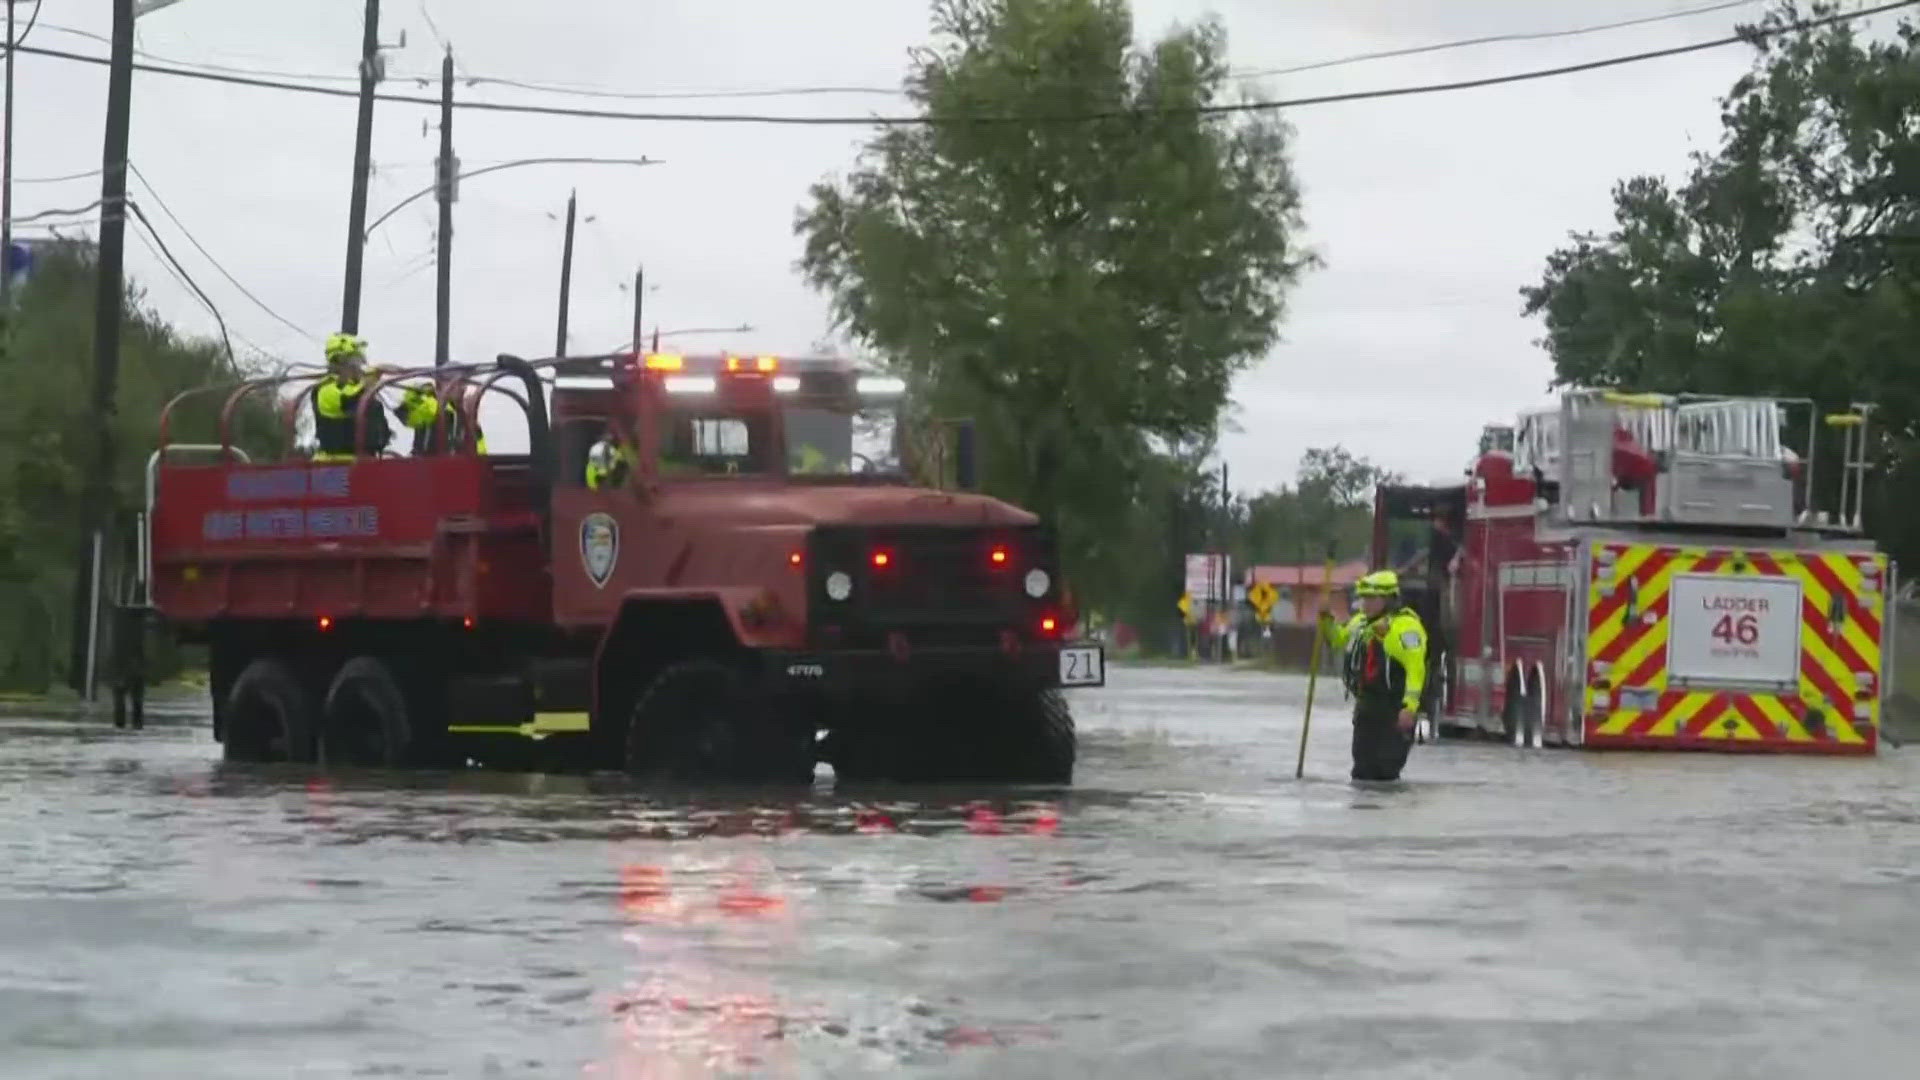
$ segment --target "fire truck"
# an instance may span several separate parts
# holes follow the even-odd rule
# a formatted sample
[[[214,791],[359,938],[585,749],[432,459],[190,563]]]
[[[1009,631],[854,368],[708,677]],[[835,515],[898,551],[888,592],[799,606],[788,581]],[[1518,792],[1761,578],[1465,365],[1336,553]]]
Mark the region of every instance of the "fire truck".
[[[1875,754],[1880,716],[1891,691],[1887,667],[1897,569],[1862,533],[1870,406],[1827,415],[1806,400],[1641,394],[1574,389],[1553,406],[1523,412],[1515,425],[1488,427],[1462,484],[1430,487],[1383,485],[1376,493],[1372,562],[1401,571],[1404,591],[1431,629],[1426,733],[1491,737],[1521,746],[1852,754]],[[1822,442],[1841,453],[1836,477],[1816,472]],[[1798,432],[1805,458],[1790,449],[1788,436]]]
[[[870,415],[901,403],[902,382],[843,363],[760,357],[621,354],[381,372],[363,398],[357,426],[364,445],[381,392],[409,383],[434,389],[445,452],[393,457],[367,445],[352,461],[253,461],[231,436],[236,413],[251,395],[280,395],[290,432],[317,377],[256,379],[224,392],[217,441],[183,446],[168,434],[197,389],[168,404],[149,469],[135,593],[167,629],[209,650],[214,734],[229,759],[380,766],[481,764],[535,769],[613,769],[692,782],[806,782],[825,758],[841,780],[1070,782],[1075,732],[1060,690],[1104,684],[1104,651],[1069,639],[1074,621],[1050,531],[1029,512],[971,491],[971,428],[959,428],[951,486],[912,482],[894,465],[843,446],[834,461],[790,469],[789,420],[804,414]],[[475,451],[483,401],[524,417],[527,451]],[[631,469],[624,481],[590,486],[587,462],[618,442]]]

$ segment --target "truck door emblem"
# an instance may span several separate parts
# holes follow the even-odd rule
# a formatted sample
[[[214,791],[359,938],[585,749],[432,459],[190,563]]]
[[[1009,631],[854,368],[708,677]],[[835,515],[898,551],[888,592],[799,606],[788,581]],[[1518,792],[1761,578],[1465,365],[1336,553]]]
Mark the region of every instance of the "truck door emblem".
[[[612,516],[604,512],[594,512],[584,518],[580,527],[580,542],[582,563],[587,575],[597,588],[604,588],[612,575],[619,557],[619,525]]]

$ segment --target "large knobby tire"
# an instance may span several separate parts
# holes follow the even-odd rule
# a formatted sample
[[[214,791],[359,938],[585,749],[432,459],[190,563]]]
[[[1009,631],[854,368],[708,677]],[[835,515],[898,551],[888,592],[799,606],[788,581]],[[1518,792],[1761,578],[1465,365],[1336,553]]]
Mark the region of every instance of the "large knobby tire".
[[[636,703],[629,720],[625,751],[626,770],[635,776],[676,783],[810,784],[816,757],[812,729],[795,718],[781,716],[745,688],[739,672],[716,660],[694,660],[668,666],[655,677]]]
[[[223,756],[230,762],[312,762],[316,755],[311,694],[287,665],[275,659],[263,658],[252,661],[233,682],[223,706]]]
[[[361,657],[348,661],[336,675],[325,699],[321,737],[322,759],[329,764],[377,768],[396,768],[410,763],[414,744],[413,727],[405,694],[385,663],[372,657]]]
[[[936,682],[920,688],[900,713],[890,718],[877,718],[845,735],[844,748],[835,759],[836,775],[852,780],[884,779],[902,783],[994,783],[1070,785],[1077,756],[1077,737],[1070,709],[1059,691],[1005,688],[973,683]]]

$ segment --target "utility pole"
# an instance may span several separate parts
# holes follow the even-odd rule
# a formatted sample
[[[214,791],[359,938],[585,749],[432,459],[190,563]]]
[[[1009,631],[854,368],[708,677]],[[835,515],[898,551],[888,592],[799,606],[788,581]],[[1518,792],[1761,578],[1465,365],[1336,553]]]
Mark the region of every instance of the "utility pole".
[[[366,0],[360,73],[359,107],[350,202],[342,313],[339,330],[344,333],[358,334],[362,273],[371,149],[374,96],[381,64],[379,38],[379,0]]]
[[[454,62],[450,47],[443,58],[440,141],[438,164],[438,231],[435,366],[447,366],[450,356],[451,280],[451,262],[453,227],[453,207],[457,166],[453,150]]]
[[[567,335],[570,299],[570,282],[573,257],[577,202],[577,191],[570,192],[567,208],[563,254],[560,280],[556,346],[555,357],[567,356]]]
[[[636,270],[634,282],[634,300],[631,347],[636,354],[643,351],[643,329],[642,324],[644,300],[644,267]]]
[[[6,0],[6,53],[4,61],[5,102],[4,107],[4,134],[0,138],[4,145],[0,150],[0,304],[10,299],[13,273],[11,212],[12,208],[12,186],[15,44],[15,0]]]
[[[90,420],[97,440],[83,495],[72,609],[70,684],[90,701],[94,690],[90,646],[97,631],[98,601],[104,533],[112,519],[117,377],[124,292],[123,277],[126,216],[126,191],[135,13],[133,0],[112,0],[109,74],[103,155],[94,340],[94,365]]]

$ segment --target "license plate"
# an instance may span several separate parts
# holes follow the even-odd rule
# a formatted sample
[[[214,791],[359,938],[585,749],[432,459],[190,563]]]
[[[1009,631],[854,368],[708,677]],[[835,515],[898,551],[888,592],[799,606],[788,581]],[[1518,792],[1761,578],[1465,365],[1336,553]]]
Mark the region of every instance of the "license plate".
[[[1104,686],[1104,649],[1097,647],[1068,647],[1061,650],[1059,656],[1059,681],[1061,686]]]

